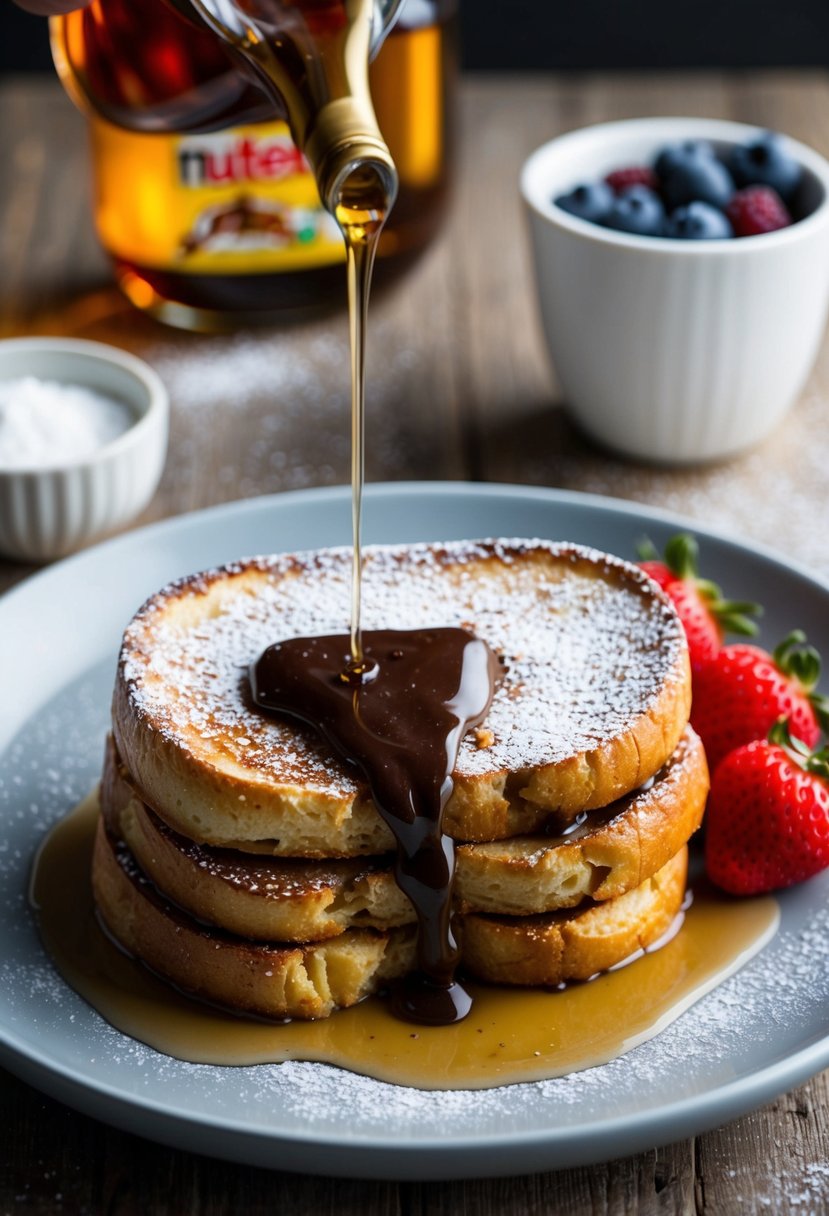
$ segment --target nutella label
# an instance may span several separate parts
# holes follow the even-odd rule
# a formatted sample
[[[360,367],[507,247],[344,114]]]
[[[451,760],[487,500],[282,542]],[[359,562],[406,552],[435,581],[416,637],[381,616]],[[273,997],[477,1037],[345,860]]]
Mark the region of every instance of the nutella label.
[[[283,122],[235,128],[203,135],[135,134],[96,120],[91,124],[95,152],[98,228],[103,243],[113,255],[154,269],[196,274],[233,274],[299,270],[336,263],[344,259],[343,239],[335,222],[322,207],[313,177]]]
[[[282,181],[293,176],[307,174],[309,170],[307,162],[293,143],[287,129],[280,129],[281,124],[275,124],[276,129],[270,129],[266,135],[259,131],[253,134],[235,130],[202,136],[188,136],[178,140],[177,152],[178,178],[182,186],[190,188],[219,187],[231,184]]]

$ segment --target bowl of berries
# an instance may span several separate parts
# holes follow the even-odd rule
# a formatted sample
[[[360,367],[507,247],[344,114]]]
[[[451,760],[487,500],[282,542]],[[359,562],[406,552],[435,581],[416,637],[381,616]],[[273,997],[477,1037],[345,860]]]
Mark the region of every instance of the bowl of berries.
[[[814,150],[776,133],[729,121],[657,117],[616,122],[573,131],[540,147],[523,166],[521,187],[529,218],[540,310],[549,351],[570,413],[587,434],[622,454],[659,463],[688,464],[730,457],[764,439],[781,421],[801,391],[818,353],[829,305],[829,163]]]

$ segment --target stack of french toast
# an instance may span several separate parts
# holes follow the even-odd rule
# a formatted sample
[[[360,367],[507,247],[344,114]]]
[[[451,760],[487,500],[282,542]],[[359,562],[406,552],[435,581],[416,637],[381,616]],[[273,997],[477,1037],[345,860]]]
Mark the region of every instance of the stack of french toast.
[[[150,598],[126,629],[118,668],[93,865],[94,899],[108,931],[131,953],[176,986],[214,1003],[268,1018],[319,1018],[383,989],[415,966],[415,913],[393,878],[393,836],[373,805],[366,782],[309,728],[286,716],[263,713],[252,702],[248,672],[265,648],[282,639],[342,632],[350,613],[351,551],[335,549],[242,562],[179,581]],[[367,629],[459,625],[485,640],[500,658],[502,673],[487,718],[461,745],[442,828],[455,843],[454,928],[465,974],[496,984],[551,986],[591,978],[660,941],[675,924],[685,898],[688,839],[700,824],[709,783],[704,751],[689,725],[690,677],[684,631],[667,598],[637,567],[594,550],[543,541],[469,541],[365,550],[363,621]]]

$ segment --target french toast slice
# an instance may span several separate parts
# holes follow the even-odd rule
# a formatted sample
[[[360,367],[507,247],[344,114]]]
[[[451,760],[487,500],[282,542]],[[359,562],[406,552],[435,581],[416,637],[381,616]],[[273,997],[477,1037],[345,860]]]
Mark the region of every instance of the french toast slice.
[[[709,787],[708,767],[702,742],[689,726],[671,758],[650,781],[633,793],[596,812],[591,812],[563,837],[525,836],[504,841],[460,846],[457,851],[456,899],[459,912],[491,913],[502,916],[524,916],[574,907],[587,896],[597,903],[613,900],[639,887],[676,857],[702,823]]]
[[[554,986],[570,980],[586,980],[658,942],[667,933],[681,909],[686,889],[688,851],[685,845],[672,860],[643,883],[609,902],[588,905],[577,910],[530,917],[507,917],[472,914],[460,918],[459,933],[464,966],[475,976],[498,985]]]
[[[324,940],[352,928],[388,929],[415,922],[412,906],[396,885],[390,857],[316,861],[266,858],[193,843],[166,826],[138,797],[122,776],[110,741],[101,789],[102,811],[110,833],[125,840],[137,862],[158,889],[201,920],[255,940],[304,942]],[[457,910],[524,916],[575,906],[588,896],[599,902],[614,898],[639,885],[667,863],[686,842],[701,823],[708,787],[707,765],[701,741],[688,726],[671,759],[645,787],[599,811],[590,813],[563,836],[527,836],[496,843],[463,845],[457,850],[455,890]]]
[[[125,844],[112,838],[100,817],[95,842],[92,873],[95,902],[108,931],[129,952],[169,982],[212,1003],[269,1018],[319,1018],[353,1004],[411,970],[415,961],[415,939],[412,927],[391,930],[351,929],[327,941],[305,945],[254,942],[204,925],[164,898],[143,874]],[[481,977],[514,984],[554,986],[569,980],[586,979],[656,942],[667,931],[682,906],[688,849],[684,849],[643,885],[613,900],[523,920],[477,916],[456,918],[466,970]]]
[[[673,609],[654,583],[632,564],[576,545],[515,540],[369,548],[365,552],[363,628],[459,625],[485,639],[502,659],[505,671],[484,725],[462,742],[444,822],[446,831],[460,841],[492,841],[539,830],[553,813],[566,819],[613,802],[649,779],[671,757],[689,717],[690,677],[684,631]],[[117,748],[143,800],[176,831],[198,842],[290,857],[377,855],[391,850],[392,837],[374,809],[366,784],[306,728],[284,716],[264,714],[251,705],[246,672],[268,645],[288,637],[347,632],[350,607],[351,550],[338,549],[246,561],[182,580],[151,597],[125,631],[112,706]]]
[[[226,1007],[266,1017],[311,1019],[325,1017],[338,1008],[353,1005],[391,979],[408,972],[415,963],[415,933],[411,927],[383,933],[370,929],[352,930],[329,941],[307,945],[255,942],[203,925],[160,894],[141,871],[126,846],[106,832],[103,818],[99,818],[93,854],[92,885],[97,910],[110,934],[131,954],[161,976],[185,991]]]

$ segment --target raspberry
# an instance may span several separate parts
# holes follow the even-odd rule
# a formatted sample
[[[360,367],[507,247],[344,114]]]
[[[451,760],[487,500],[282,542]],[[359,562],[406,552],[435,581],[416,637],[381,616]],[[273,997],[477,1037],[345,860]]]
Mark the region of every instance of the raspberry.
[[[637,185],[642,185],[654,191],[658,190],[658,179],[656,173],[650,168],[646,166],[632,166],[616,170],[608,174],[605,179],[606,184],[610,186],[616,194],[620,194],[632,186]]]
[[[736,236],[743,237],[769,233],[791,225],[792,218],[777,192],[769,186],[751,186],[737,192],[730,201],[726,210]]]

